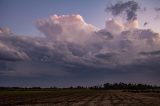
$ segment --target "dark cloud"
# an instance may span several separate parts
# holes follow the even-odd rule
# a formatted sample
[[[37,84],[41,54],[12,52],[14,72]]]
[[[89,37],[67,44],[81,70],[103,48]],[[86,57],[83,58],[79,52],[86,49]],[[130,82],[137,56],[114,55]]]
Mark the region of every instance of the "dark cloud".
[[[155,11],[159,12],[160,10],[160,8],[155,8]]]
[[[140,8],[139,4],[135,1],[130,1],[124,2],[120,1],[118,2],[114,5],[109,6],[106,8],[107,9],[105,10],[110,12],[115,16],[125,13],[124,14],[128,15],[127,16],[127,20],[132,20],[137,19],[137,12],[139,8],[140,10]]]
[[[107,40],[108,39],[112,39],[114,36],[109,32],[103,29],[101,30],[100,30],[96,33],[99,35],[102,37],[104,37],[102,38]]]
[[[146,22],[145,21],[144,26],[148,25],[148,22]]]
[[[112,60],[114,59],[112,58],[116,58],[116,54],[114,53],[107,53],[103,54],[97,54],[96,57],[102,59],[109,60],[107,61]]]
[[[160,56],[160,50],[156,51],[146,52],[142,52],[139,54],[143,55],[147,55],[150,56],[148,55],[153,56]]]
[[[13,48],[11,47],[13,46],[9,46],[4,43],[2,43],[0,42],[0,50],[1,48],[0,56],[0,60],[7,61],[17,61],[26,60],[28,57],[25,52],[20,52],[20,51]],[[1,41],[3,39],[0,40]],[[9,43],[8,41],[7,43]]]

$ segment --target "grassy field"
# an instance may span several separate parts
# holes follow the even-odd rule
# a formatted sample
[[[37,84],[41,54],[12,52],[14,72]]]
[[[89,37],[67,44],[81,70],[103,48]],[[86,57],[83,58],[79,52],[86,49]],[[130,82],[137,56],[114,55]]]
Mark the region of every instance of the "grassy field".
[[[136,93],[117,91],[98,90],[80,89],[57,89],[59,90],[45,91],[0,91],[0,106],[160,106],[160,93]]]

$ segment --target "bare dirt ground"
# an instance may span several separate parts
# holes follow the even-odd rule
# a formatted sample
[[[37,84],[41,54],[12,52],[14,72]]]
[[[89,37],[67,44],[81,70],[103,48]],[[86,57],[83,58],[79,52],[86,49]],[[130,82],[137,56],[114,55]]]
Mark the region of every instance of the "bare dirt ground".
[[[160,106],[160,93],[134,93],[118,91],[97,90],[96,90],[55,90],[51,91],[0,91],[0,106]]]

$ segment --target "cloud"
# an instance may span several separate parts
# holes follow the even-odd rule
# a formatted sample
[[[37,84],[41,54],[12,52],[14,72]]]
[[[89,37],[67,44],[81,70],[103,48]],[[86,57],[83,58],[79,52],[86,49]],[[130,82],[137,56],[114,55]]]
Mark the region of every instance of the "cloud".
[[[28,58],[26,54],[23,52],[16,51],[15,49],[10,48],[6,45],[0,42],[0,51],[1,49],[0,56],[0,60],[9,61],[19,61],[25,59],[27,59]]]
[[[135,13],[139,10],[137,9],[141,9],[140,8],[139,4],[135,1],[130,1],[124,2],[120,1],[118,2],[114,5],[108,6],[106,9],[106,11],[108,11],[112,13],[112,15],[117,16],[124,13],[125,15],[126,13],[127,19],[128,20],[133,20],[137,19],[137,13]]]
[[[156,51],[146,52],[142,52],[139,54],[144,55],[150,56],[148,55],[155,56],[159,56],[160,54],[160,50]]]
[[[110,19],[106,21],[106,30],[111,33],[113,34],[117,34],[121,33],[124,29],[124,25],[121,23],[113,19]],[[116,29],[116,30],[115,31],[115,29]]]
[[[139,23],[137,19],[133,20],[129,20],[129,21],[125,23],[125,29],[129,30],[136,29],[139,27]]]
[[[153,9],[155,10],[157,14],[154,18],[156,20],[160,19],[160,14],[159,16],[160,8],[158,7]]]
[[[50,15],[49,19],[39,20],[36,24],[39,30],[47,36],[45,37],[48,37],[55,40],[62,41],[62,40],[64,41],[76,43],[80,43],[83,44],[86,40],[90,38],[91,34],[95,31],[96,31],[96,27],[90,24],[87,24],[84,20],[80,15],[63,15],[61,16],[55,15],[51,16]]]
[[[3,33],[7,35],[12,33],[10,29],[6,27],[0,27],[0,34],[4,34]]]
[[[137,19],[133,20],[130,20],[124,23],[118,20],[112,19],[108,19],[106,22],[105,30],[113,34],[114,35],[120,34],[122,32],[128,30],[133,30],[138,28],[139,26],[138,20]]]
[[[144,26],[148,25],[148,22],[146,22],[143,24]]]
[[[57,39],[52,39],[52,42],[57,42],[53,45],[55,49],[52,51],[59,49],[59,53],[57,54],[63,54],[61,58],[63,58],[63,61],[68,64],[72,64],[76,65],[80,64],[85,66],[94,67],[112,67],[120,65],[129,64],[133,64],[131,63],[137,62],[137,58],[141,58],[138,53],[140,52],[147,51],[158,50],[159,48],[159,34],[152,31],[153,30],[138,29],[138,20],[130,20],[124,23],[114,19],[110,19],[106,21],[106,25],[104,29],[96,30],[95,31],[96,28],[92,25],[87,24],[83,19],[82,17],[78,15],[74,15],[68,16],[69,15],[60,16],[54,15],[51,22],[50,23],[54,22],[58,23],[58,26],[61,26],[61,30],[62,28],[61,34],[57,34],[53,32],[51,34],[51,38],[59,38]],[[44,29],[48,28],[51,29],[55,27],[49,26],[49,22],[46,22],[46,20],[43,20],[46,24],[41,24],[41,28],[40,31],[44,31],[43,30]],[[84,31],[84,27],[88,26],[86,27],[93,26],[91,31],[89,27],[86,31]],[[44,32],[44,33],[47,39],[49,35]],[[64,46],[61,50],[59,47],[59,45]],[[65,20],[67,20],[72,20],[72,23],[67,23],[70,22]],[[60,52],[63,48],[63,53]],[[81,35],[82,32],[86,32]],[[71,30],[69,29],[73,29],[73,31]],[[128,56],[128,58],[124,57]],[[73,39],[71,40],[68,39]]]
[[[160,10],[160,8],[155,8],[155,11],[159,12]]]
[[[0,68],[1,76],[30,76],[34,77],[47,76],[61,77],[68,76],[78,76],[77,73],[84,75],[86,72],[98,71],[102,70],[108,72],[116,71],[117,73],[125,71],[146,70],[146,68],[134,68],[134,66],[141,67],[146,66],[157,58],[160,58],[156,51],[160,51],[160,35],[157,33],[149,29],[139,29],[137,24],[139,20],[130,20],[124,23],[118,20],[112,19],[107,20],[105,28],[99,30],[92,25],[85,22],[81,15],[65,15],[61,16],[53,15],[47,19],[43,19],[36,22],[37,27],[44,35],[43,37],[39,37],[19,36],[15,34],[11,33],[10,34],[2,33],[0,35],[0,63],[4,64]],[[158,64],[154,64],[149,67],[155,66]]]

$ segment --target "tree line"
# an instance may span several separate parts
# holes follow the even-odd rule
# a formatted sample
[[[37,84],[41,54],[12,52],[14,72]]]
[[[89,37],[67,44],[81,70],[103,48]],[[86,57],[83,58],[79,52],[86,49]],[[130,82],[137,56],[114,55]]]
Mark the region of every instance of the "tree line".
[[[144,84],[137,84],[129,83],[125,83],[119,82],[121,83],[106,83],[102,85],[90,86],[91,87],[78,86],[72,87],[72,86],[65,88],[59,88],[55,86],[46,88],[36,87],[0,87],[0,90],[48,90],[63,89],[96,89],[111,90],[122,90],[126,91],[124,90],[129,91],[139,91],[156,90],[160,91],[160,86]]]

